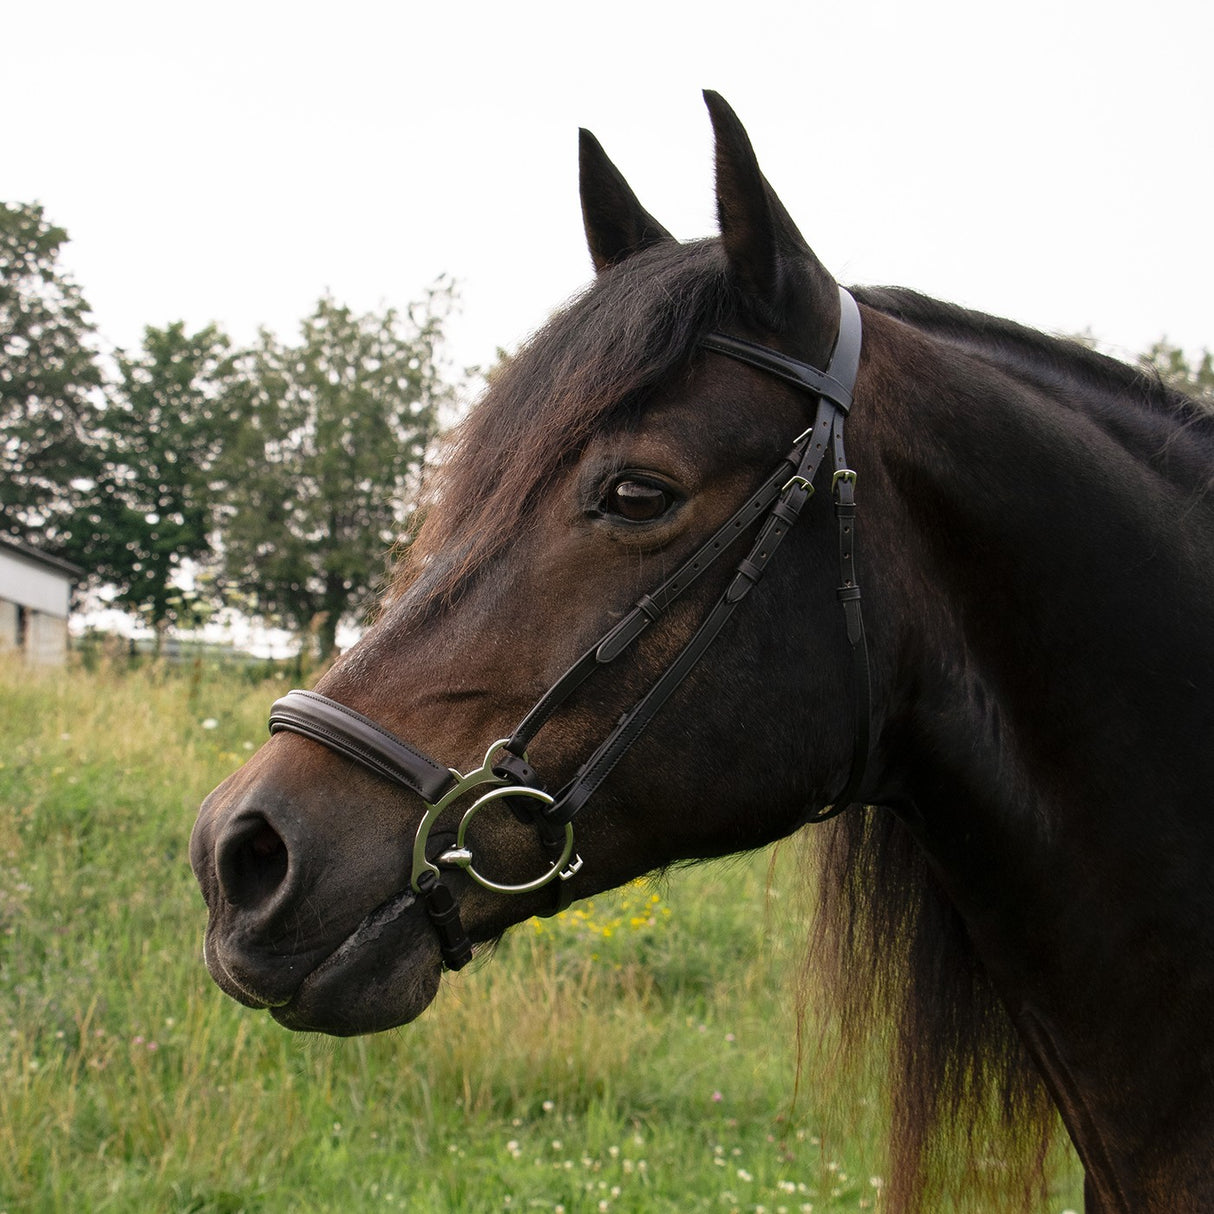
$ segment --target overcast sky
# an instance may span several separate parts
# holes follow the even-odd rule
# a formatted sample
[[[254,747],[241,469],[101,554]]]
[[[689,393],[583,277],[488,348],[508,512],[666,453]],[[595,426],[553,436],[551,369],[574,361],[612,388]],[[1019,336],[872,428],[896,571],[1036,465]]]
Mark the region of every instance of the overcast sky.
[[[1214,345],[1214,6],[1207,0],[1032,0],[1005,6],[968,0],[696,3],[449,0],[445,2],[214,0],[207,4],[116,0],[8,2],[0,20],[5,131],[0,144],[0,199],[39,202],[72,236],[66,258],[110,343],[136,345],[145,324],[218,322],[243,342],[263,323],[288,337],[324,290],[359,310],[406,304],[444,272],[459,280],[463,311],[452,326],[451,356],[460,365],[491,360],[497,345],[513,347],[589,277],[576,192],[576,129],[593,129],[651,211],[678,236],[695,237],[714,230],[709,124],[699,90],[717,88],[746,123],[766,173],[824,262],[844,282],[897,283],[1058,332],[1090,331],[1124,357],[1164,335],[1191,350]]]

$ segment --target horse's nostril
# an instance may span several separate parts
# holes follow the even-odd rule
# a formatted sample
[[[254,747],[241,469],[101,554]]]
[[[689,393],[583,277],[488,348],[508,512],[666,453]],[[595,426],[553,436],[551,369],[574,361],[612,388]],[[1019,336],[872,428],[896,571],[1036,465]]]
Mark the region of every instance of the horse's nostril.
[[[248,845],[256,856],[261,859],[266,859],[281,852],[285,853],[285,847],[280,837],[267,824],[250,839]]]
[[[289,860],[288,850],[282,838],[263,817],[253,816],[237,824],[221,843],[218,858],[218,875],[224,894],[233,905],[253,909],[265,903],[278,889],[287,875]]]

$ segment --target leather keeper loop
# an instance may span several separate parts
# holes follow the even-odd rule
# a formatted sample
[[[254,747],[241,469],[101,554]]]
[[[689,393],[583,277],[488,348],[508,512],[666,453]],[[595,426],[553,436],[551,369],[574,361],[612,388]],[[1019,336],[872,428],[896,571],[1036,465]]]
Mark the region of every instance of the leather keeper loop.
[[[425,900],[426,911],[439,939],[441,955],[446,966],[453,971],[462,968],[472,959],[472,944],[462,927],[458,905],[447,886],[430,871],[426,871],[418,878],[418,886]]]
[[[757,583],[761,578],[763,574],[763,567],[749,559],[742,559],[736,568],[736,572],[746,578],[752,583]]]
[[[808,499],[807,495],[801,497],[801,501],[795,501],[789,497],[780,499],[770,509],[771,515],[780,519],[790,526],[796,523],[799,517],[801,508]]]
[[[492,765],[493,774],[504,780],[514,784],[539,787],[537,772],[520,756],[507,752]]]

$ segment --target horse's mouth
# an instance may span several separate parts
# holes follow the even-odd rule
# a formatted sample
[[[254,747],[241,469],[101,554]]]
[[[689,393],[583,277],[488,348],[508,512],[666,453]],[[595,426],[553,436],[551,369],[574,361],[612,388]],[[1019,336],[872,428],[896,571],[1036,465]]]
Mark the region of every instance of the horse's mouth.
[[[251,974],[246,967],[228,963],[208,945],[206,960],[214,978],[227,993],[248,1006],[268,1010],[277,1021],[290,1029],[346,1036],[376,1032],[406,1024],[422,1013],[436,995],[442,967],[436,938],[425,916],[414,912],[419,900],[410,889],[392,896],[369,912],[341,942],[283,994],[276,990],[281,981],[266,982]]]

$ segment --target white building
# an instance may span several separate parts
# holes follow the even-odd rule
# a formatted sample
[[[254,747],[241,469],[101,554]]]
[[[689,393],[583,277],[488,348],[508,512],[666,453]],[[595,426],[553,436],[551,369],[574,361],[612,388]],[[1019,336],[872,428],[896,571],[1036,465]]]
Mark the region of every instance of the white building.
[[[46,555],[27,545],[0,536],[0,652],[18,650],[31,662],[58,664],[64,660],[67,650],[70,595],[73,583],[83,576],[83,571],[69,562]]]

